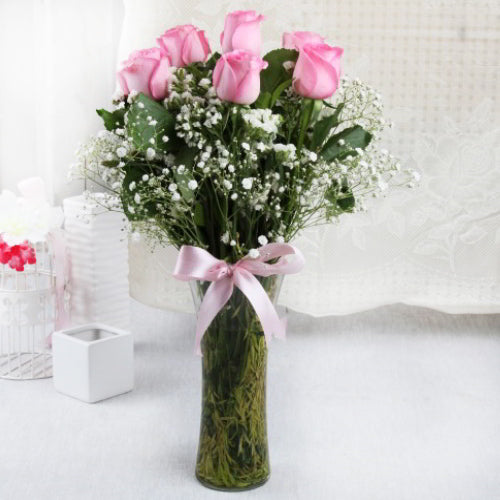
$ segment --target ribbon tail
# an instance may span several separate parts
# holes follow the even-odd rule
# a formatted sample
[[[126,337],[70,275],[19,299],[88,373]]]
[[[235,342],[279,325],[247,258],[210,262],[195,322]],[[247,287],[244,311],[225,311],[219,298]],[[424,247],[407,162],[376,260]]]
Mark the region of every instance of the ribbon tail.
[[[201,347],[201,341],[205,332],[215,317],[228,301],[233,292],[233,283],[230,277],[217,281],[212,282],[205,294],[197,315],[195,350],[196,354],[202,356]]]
[[[265,290],[255,276],[245,269],[241,268],[234,271],[233,279],[235,284],[247,298],[252,305],[261,323],[266,341],[268,346],[273,334],[279,338],[284,338],[286,334],[286,320],[280,319],[274,306]]]

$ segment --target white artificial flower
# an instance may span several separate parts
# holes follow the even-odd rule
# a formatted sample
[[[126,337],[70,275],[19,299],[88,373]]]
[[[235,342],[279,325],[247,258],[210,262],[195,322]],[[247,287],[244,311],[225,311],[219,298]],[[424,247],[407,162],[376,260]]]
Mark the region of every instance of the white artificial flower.
[[[248,254],[249,257],[253,259],[258,259],[256,258],[260,257],[260,253],[258,249],[251,249]]]
[[[193,179],[188,182],[188,187],[190,190],[194,190],[196,189],[198,185],[197,181]]]
[[[45,240],[48,233],[51,229],[62,226],[62,213],[60,208],[51,207],[45,197],[45,190],[43,181],[38,178],[31,178],[19,183],[19,189],[24,197],[17,197],[13,192],[5,190],[0,194],[0,233],[4,241],[10,246],[21,244],[27,240],[31,243],[36,243]]]
[[[249,178],[244,178],[242,181],[242,185],[244,189],[249,190],[252,188],[253,183],[254,179],[251,177],[247,177]]]
[[[265,235],[261,235],[258,237],[258,241],[261,246],[263,246],[267,244],[268,242],[268,240],[266,236]]]

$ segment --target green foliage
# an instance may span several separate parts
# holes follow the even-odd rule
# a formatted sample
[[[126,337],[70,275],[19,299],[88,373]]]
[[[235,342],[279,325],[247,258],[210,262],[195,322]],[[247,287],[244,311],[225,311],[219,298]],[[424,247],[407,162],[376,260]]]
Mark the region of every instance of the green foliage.
[[[135,147],[142,152],[152,147],[163,152],[175,151],[179,146],[179,141],[176,137],[174,128],[175,126],[175,119],[167,110],[164,106],[141,93],[130,107],[127,114],[127,130],[128,136],[132,138]],[[157,122],[153,127],[149,122],[148,117]],[[167,136],[169,139],[166,143],[162,140],[163,136]],[[154,144],[150,143],[151,139],[154,139]]]
[[[339,183],[333,183],[325,193],[325,199],[331,204],[327,208],[327,213],[328,217],[336,216],[344,212],[353,212],[355,207],[355,198],[353,192],[345,182],[340,188]]]
[[[312,135],[310,150],[316,151],[322,146],[325,140],[328,136],[331,130],[338,126],[339,122],[339,117],[340,113],[343,108],[344,104],[340,103],[335,110],[333,114],[326,116],[315,123]]]
[[[189,180],[193,179],[192,173],[194,160],[198,152],[195,148],[191,148],[184,144],[179,150],[176,156],[174,164],[177,166],[181,165],[185,165],[186,168],[183,173],[179,173],[177,169],[173,169],[173,174],[180,193],[187,202],[191,202],[194,196],[193,191],[187,187]]]
[[[113,131],[119,128],[124,128],[124,118],[126,111],[126,107],[114,110],[113,112],[108,111],[104,109],[100,109],[96,110],[97,114],[101,117],[104,123],[105,128],[109,131]]]
[[[207,69],[212,70],[214,69],[217,62],[220,59],[221,55],[219,52],[214,52],[210,58],[208,59],[204,65],[206,68]]]
[[[142,220],[146,217],[153,217],[156,213],[156,209],[154,203],[147,203],[142,205],[143,209],[142,212],[136,212],[132,213],[129,209],[129,206],[136,206],[134,199],[134,192],[129,189],[130,183],[134,182],[138,183],[143,175],[151,173],[151,167],[146,163],[139,161],[129,161],[124,165],[125,176],[123,182],[123,188],[121,191],[120,196],[125,214],[130,221],[137,221]]]
[[[261,92],[267,92],[272,96],[276,89],[284,83],[291,80],[291,71],[286,69],[283,64],[290,61],[295,63],[298,57],[298,53],[296,50],[282,49],[276,49],[266,54],[263,59],[268,62],[268,67],[260,73],[261,81]]]
[[[303,102],[299,128],[299,137],[297,147],[300,150],[304,142],[306,132],[309,126],[314,109],[316,100],[312,99],[305,98]]]
[[[361,126],[358,125],[348,128],[333,136],[328,140],[321,151],[321,156],[327,161],[331,161],[335,159],[341,159],[348,155],[354,156],[357,154],[355,150],[357,148],[365,149],[372,139],[372,135],[366,131]],[[344,141],[343,145],[339,144],[339,139]]]

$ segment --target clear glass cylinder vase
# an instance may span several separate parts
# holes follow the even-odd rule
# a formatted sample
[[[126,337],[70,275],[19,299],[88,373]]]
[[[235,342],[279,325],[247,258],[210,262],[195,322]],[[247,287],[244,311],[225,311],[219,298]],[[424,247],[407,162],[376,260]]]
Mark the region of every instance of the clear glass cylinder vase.
[[[266,412],[266,388],[267,346],[259,320],[251,304],[239,289],[235,288],[232,296],[207,329],[202,340],[202,406],[199,443],[196,466],[196,477],[206,487],[223,490],[244,490],[258,487],[266,482],[270,474]],[[272,301],[276,302],[282,282],[282,275],[258,279]],[[203,282],[191,282],[191,289],[197,312],[209,283]]]
[[[0,264],[0,378],[19,380],[43,378],[52,376],[51,335],[54,330],[56,314],[55,279],[53,256],[46,243],[39,243],[35,245],[37,264],[26,265],[24,271],[17,271],[4,264]]]

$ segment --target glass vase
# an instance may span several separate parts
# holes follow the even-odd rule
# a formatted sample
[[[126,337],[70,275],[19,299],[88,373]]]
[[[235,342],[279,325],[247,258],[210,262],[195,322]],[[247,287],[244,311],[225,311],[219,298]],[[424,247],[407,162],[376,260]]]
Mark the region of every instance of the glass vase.
[[[202,338],[202,406],[199,443],[196,467],[196,477],[204,486],[221,490],[244,490],[258,487],[266,482],[270,474],[266,413],[266,386],[267,346],[258,317],[248,299],[235,287],[232,296],[210,325]],[[277,299],[283,276],[272,276],[258,279],[274,304]],[[191,282],[191,289],[197,312],[204,294],[210,283],[202,282]]]

